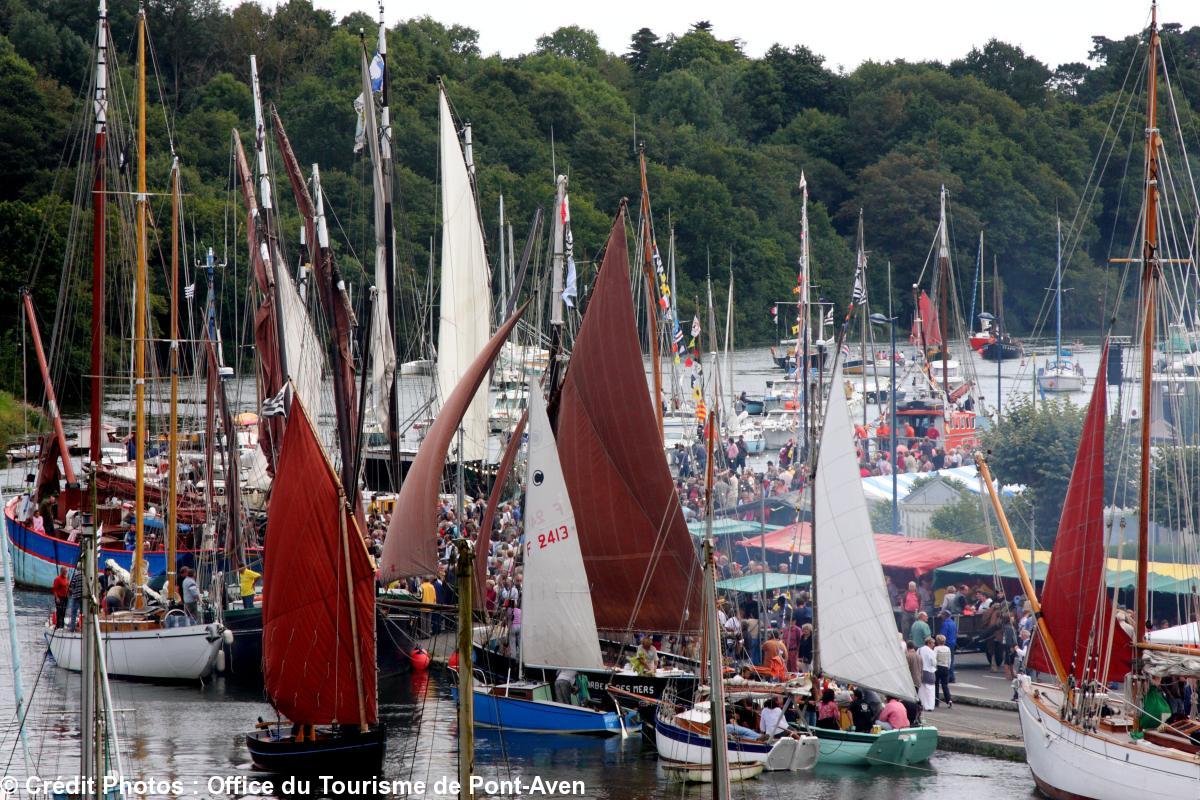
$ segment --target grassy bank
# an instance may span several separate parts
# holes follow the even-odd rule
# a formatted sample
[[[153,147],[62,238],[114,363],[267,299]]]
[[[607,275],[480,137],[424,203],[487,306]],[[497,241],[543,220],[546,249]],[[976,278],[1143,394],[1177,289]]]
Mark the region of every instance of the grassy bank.
[[[12,394],[4,391],[0,391],[0,450],[6,450],[12,440],[21,436],[27,431],[26,424],[31,432],[39,429],[42,421],[40,413],[35,409],[23,403]]]

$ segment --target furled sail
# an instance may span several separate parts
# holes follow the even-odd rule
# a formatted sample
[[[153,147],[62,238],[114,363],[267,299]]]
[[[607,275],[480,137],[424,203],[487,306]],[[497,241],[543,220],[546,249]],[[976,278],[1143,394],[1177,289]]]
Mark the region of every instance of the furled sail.
[[[597,626],[603,630],[697,630],[701,627],[699,565],[665,459],[642,359],[630,283],[627,242],[622,212],[615,221],[558,398],[555,421],[560,460],[579,529],[580,543],[589,580]]]
[[[910,338],[910,343],[918,346],[937,347],[942,344],[938,315],[928,294],[922,291],[919,297],[917,305],[917,316],[913,322]]]
[[[1120,625],[1113,623],[1111,602],[1106,591],[1106,559],[1104,523],[1105,463],[1105,436],[1107,409],[1107,345],[1102,355],[1063,508],[1050,564],[1040,598],[1044,620],[1067,672],[1079,680],[1105,660],[1105,654],[1111,643],[1107,674],[1099,678],[1105,682],[1122,681],[1131,668],[1130,637]],[[1039,637],[1029,655],[1029,666],[1037,671],[1054,672]]]
[[[442,232],[440,303],[436,378],[439,399],[444,405],[488,340],[489,322],[491,315],[491,295],[484,239],[471,180],[443,87],[439,92]],[[464,432],[464,461],[482,461],[486,455],[488,431],[487,390],[476,392],[462,420]]]
[[[853,445],[853,430],[844,391],[832,390],[822,434],[815,478],[815,528],[813,546],[816,592],[814,607],[821,673],[906,700],[915,700],[915,691],[885,585]],[[829,385],[842,387],[842,373],[840,361]]]
[[[525,663],[597,669],[603,667],[591,596],[580,546],[579,534],[540,387],[533,385],[529,393],[529,441],[528,470],[525,495],[521,656]]]
[[[374,98],[365,51],[362,56],[364,127],[371,161],[374,204],[375,257],[374,270],[375,305],[371,319],[370,344],[371,363],[370,382],[376,421],[384,431],[390,430],[390,399],[395,387],[396,354],[388,314],[391,288],[387,279],[387,237],[390,233],[385,222],[385,206],[386,188],[383,170],[381,144],[376,121]]]
[[[264,583],[263,614],[264,679],[269,701],[282,715],[296,723],[313,724],[376,722],[375,592],[374,567],[355,517],[347,506],[337,477],[301,403],[293,400],[277,465],[266,537],[269,567]],[[358,668],[361,672],[361,696],[352,642],[358,639]],[[352,590],[354,627],[347,583],[348,575]],[[360,702],[368,719],[361,720]]]
[[[497,331],[490,341],[483,347],[448,397],[427,433],[402,485],[385,539],[381,561],[381,579],[387,582],[406,577],[436,574],[438,560],[436,542],[437,521],[436,504],[448,451],[467,410],[507,338],[527,307],[522,305]]]

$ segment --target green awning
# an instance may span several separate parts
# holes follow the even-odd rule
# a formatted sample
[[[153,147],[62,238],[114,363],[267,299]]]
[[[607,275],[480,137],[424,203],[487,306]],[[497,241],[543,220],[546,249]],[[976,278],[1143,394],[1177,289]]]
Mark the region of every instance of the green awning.
[[[749,593],[761,592],[764,587],[764,574],[752,574],[723,580],[717,582],[717,590]],[[807,575],[771,572],[765,574],[765,586],[768,591],[780,589],[807,586],[811,581],[811,577]]]
[[[719,519],[712,522],[712,530],[714,537],[722,537],[734,535],[741,537],[755,536],[776,530],[781,526],[748,521],[729,519]],[[688,522],[689,532],[695,537],[701,538],[706,535],[706,526],[703,520]]]
[[[1012,562],[972,557],[949,564],[935,571],[934,585],[939,588],[954,583],[974,583],[975,578],[988,581],[997,575],[1003,579],[1019,579],[1017,568]],[[1148,587],[1151,592],[1167,594],[1190,594],[1195,583],[1190,580],[1180,580],[1167,575],[1148,573]],[[1136,581],[1136,573],[1132,570],[1115,570],[1109,569],[1106,576],[1107,585],[1122,590],[1132,589]],[[1031,577],[1036,583],[1044,581],[1049,564],[1037,562]],[[1026,562],[1025,567],[1028,572],[1030,565]]]

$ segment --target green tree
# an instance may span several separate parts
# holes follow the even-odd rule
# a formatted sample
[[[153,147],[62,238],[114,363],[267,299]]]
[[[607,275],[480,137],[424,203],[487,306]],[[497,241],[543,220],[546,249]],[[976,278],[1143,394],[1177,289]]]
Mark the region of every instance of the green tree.
[[[538,38],[536,52],[540,54],[550,54],[572,59],[593,66],[598,64],[603,53],[596,34],[590,30],[573,25],[558,28],[553,32]]]

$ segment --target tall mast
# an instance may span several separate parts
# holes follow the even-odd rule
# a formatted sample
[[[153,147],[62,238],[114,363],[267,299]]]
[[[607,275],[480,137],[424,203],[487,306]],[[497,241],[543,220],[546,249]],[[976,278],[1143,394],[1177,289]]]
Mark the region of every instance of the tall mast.
[[[1056,214],[1056,366],[1061,369],[1062,355],[1061,329],[1062,323],[1062,273],[1061,250],[1061,220]]]
[[[137,30],[138,70],[138,151],[136,209],[137,256],[134,294],[135,316],[133,333],[135,349],[135,534],[135,546],[132,579],[136,607],[140,609],[143,605],[142,587],[144,580],[142,569],[144,542],[145,489],[144,484],[146,423],[145,416],[145,367],[147,280],[147,250],[146,231],[148,201],[146,171],[146,18],[144,5],[139,3]]]
[[[1148,531],[1150,512],[1150,438],[1156,299],[1160,265],[1158,247],[1157,217],[1159,168],[1157,150],[1159,142],[1157,123],[1157,60],[1159,44],[1156,3],[1152,3],[1149,52],[1147,62],[1147,100],[1145,193],[1143,231],[1143,264],[1141,292],[1145,306],[1142,339],[1141,411],[1138,527],[1137,580],[1134,600],[1135,630],[1134,644],[1139,645],[1145,641],[1148,609]]]
[[[864,430],[868,423],[868,416],[866,399],[868,387],[867,377],[868,353],[867,343],[868,325],[868,316],[866,302],[866,270],[867,260],[865,251],[863,221],[863,212],[860,207],[857,234],[857,274],[862,276],[862,308],[859,315],[861,320],[861,355],[863,398],[862,409]],[[852,298],[854,302],[858,302],[858,298]]]
[[[502,192],[499,197],[499,220],[498,224],[499,236],[498,258],[499,292],[498,312],[499,316],[498,324],[502,324],[504,311],[507,307],[508,289],[506,258],[506,250],[504,197]]]
[[[288,357],[288,349],[281,294],[276,235],[277,228],[273,203],[273,196],[266,147],[266,135],[255,55],[250,55],[252,93],[255,122],[255,141],[254,145],[259,186],[258,202],[262,209],[263,237],[259,242],[273,285],[273,301],[275,308],[276,340],[279,362],[279,371],[284,385],[292,376]]]
[[[106,246],[106,177],[105,173],[107,122],[107,42],[108,38],[106,0],[100,0],[99,4],[94,95],[93,99],[95,120],[93,206],[92,343],[91,349],[90,458],[93,465],[100,465],[102,458],[102,439],[101,434],[103,413],[104,369],[105,252]]]
[[[802,426],[806,446],[810,454],[810,462],[813,449],[813,434],[812,427],[813,415],[811,407],[812,393],[808,379],[809,365],[809,344],[811,325],[809,242],[808,217],[807,213],[808,193],[805,174],[802,172],[799,186],[802,193],[801,220],[800,293],[797,318],[798,336],[796,352],[798,357],[796,375],[798,387],[803,387],[804,395],[804,403],[797,405],[803,415]]]
[[[643,241],[643,270],[645,275],[647,291],[647,332],[650,350],[655,414],[660,438],[663,434],[662,381],[659,352],[658,319],[654,272],[654,241],[650,199],[648,191],[647,170],[644,145],[639,148],[639,161],[641,188],[642,237]]]
[[[713,794],[714,800],[725,800],[729,797],[727,735],[725,720],[725,707],[721,635],[717,622],[715,574],[715,548],[713,534],[714,499],[713,494],[713,454],[717,428],[716,394],[713,395],[714,407],[707,418],[706,445],[707,450],[705,492],[705,536],[703,546],[703,582],[708,672],[710,679],[710,727]]]
[[[563,306],[562,297],[564,278],[566,222],[564,218],[564,211],[567,200],[567,177],[559,174],[556,179],[556,195],[552,231],[551,284],[550,303],[551,319],[550,372],[547,387],[550,392],[554,391],[557,384],[559,372],[559,357],[562,344]]]
[[[938,319],[943,378],[943,389],[948,403],[950,392],[948,377],[948,362],[949,352],[947,332],[947,312],[949,288],[949,251],[946,212],[946,192],[944,184],[940,191],[938,278],[938,298],[939,308]]]
[[[379,151],[382,174],[384,281],[386,288],[386,310],[387,334],[393,343],[393,358],[397,324],[397,309],[395,263],[395,242],[393,204],[393,174],[394,168],[391,143],[392,133],[390,118],[390,77],[387,65],[387,45],[383,6],[380,1],[377,51],[382,62],[381,89],[382,103],[379,132]],[[394,368],[391,372],[388,401],[388,423],[387,430],[390,464],[398,485],[400,473],[400,448],[398,396]],[[365,102],[373,102],[369,95],[363,98]],[[378,357],[385,357],[385,353],[379,353]]]
[[[179,352],[179,319],[178,311],[179,289],[179,246],[180,178],[178,158],[174,157],[172,162],[171,183],[171,278],[170,301],[171,308],[170,383],[168,490],[168,499],[165,517],[166,523],[167,567],[166,595],[169,600],[174,597],[176,576],[176,553],[178,486],[178,436]],[[236,491],[238,487],[230,487],[230,491]]]

